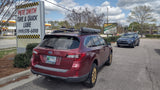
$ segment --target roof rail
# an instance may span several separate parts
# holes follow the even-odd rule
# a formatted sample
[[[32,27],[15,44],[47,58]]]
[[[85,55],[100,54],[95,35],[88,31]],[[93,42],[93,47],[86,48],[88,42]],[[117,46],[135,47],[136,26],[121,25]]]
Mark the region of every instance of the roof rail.
[[[80,35],[85,35],[92,34],[96,34],[100,33],[100,29],[96,29],[83,27],[79,30],[72,28],[68,29],[66,28],[62,28],[59,30],[57,30],[51,33],[64,33],[75,32],[79,32]]]
[[[100,33],[100,29],[96,29],[83,27],[80,29],[80,33],[83,34],[95,34]]]

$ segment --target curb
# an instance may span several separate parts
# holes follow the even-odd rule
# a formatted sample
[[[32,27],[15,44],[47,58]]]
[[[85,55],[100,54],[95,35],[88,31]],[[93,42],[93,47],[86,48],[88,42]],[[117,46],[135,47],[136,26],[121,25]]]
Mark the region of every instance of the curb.
[[[13,81],[20,77],[25,76],[31,74],[30,68],[29,70],[24,71],[11,75],[6,77],[0,78],[0,85],[4,84],[8,82]]]
[[[24,85],[27,83],[31,82],[36,79],[40,78],[41,76],[32,75],[30,76],[29,77],[29,78],[18,81],[7,85],[3,87],[0,87],[0,90],[13,90],[11,89],[16,90],[16,88]]]

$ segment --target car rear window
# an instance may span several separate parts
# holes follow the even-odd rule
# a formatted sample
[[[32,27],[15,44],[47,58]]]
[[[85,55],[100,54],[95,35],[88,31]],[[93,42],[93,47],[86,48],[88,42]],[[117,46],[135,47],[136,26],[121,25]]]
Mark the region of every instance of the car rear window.
[[[79,43],[80,43],[79,39],[77,37],[69,36],[52,36],[54,35],[46,37],[45,37],[44,41],[40,44],[40,47],[50,48],[55,49],[62,50],[71,49],[75,49],[79,47]]]
[[[130,38],[134,37],[134,34],[124,34],[124,35],[120,37],[124,38]]]

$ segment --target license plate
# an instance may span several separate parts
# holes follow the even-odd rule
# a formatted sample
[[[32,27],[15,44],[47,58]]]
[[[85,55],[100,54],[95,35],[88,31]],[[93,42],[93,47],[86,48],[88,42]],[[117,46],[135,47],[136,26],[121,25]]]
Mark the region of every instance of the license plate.
[[[56,57],[54,56],[47,56],[47,58],[46,63],[53,64],[57,63],[56,62]]]

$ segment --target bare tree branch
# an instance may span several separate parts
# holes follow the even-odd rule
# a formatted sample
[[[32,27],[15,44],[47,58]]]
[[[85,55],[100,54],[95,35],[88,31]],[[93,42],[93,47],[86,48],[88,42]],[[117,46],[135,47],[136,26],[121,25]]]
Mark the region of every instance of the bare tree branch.
[[[8,25],[8,21],[13,18],[14,15],[15,17],[16,11],[17,11],[15,7],[17,4],[20,5],[21,5],[29,1],[32,1],[30,0],[1,0],[0,7],[0,13],[1,17],[0,22],[0,32],[4,26]],[[1,21],[5,19],[5,20],[7,21],[3,22]]]
[[[66,17],[69,23],[71,23],[71,25],[75,26],[75,28],[87,27],[94,28],[100,28],[100,26],[101,26],[103,22],[104,14],[98,14],[94,11],[96,10],[90,11],[89,11],[86,7],[83,11],[80,7],[77,14],[77,12],[74,11],[76,10],[72,10],[72,12],[66,15]]]

